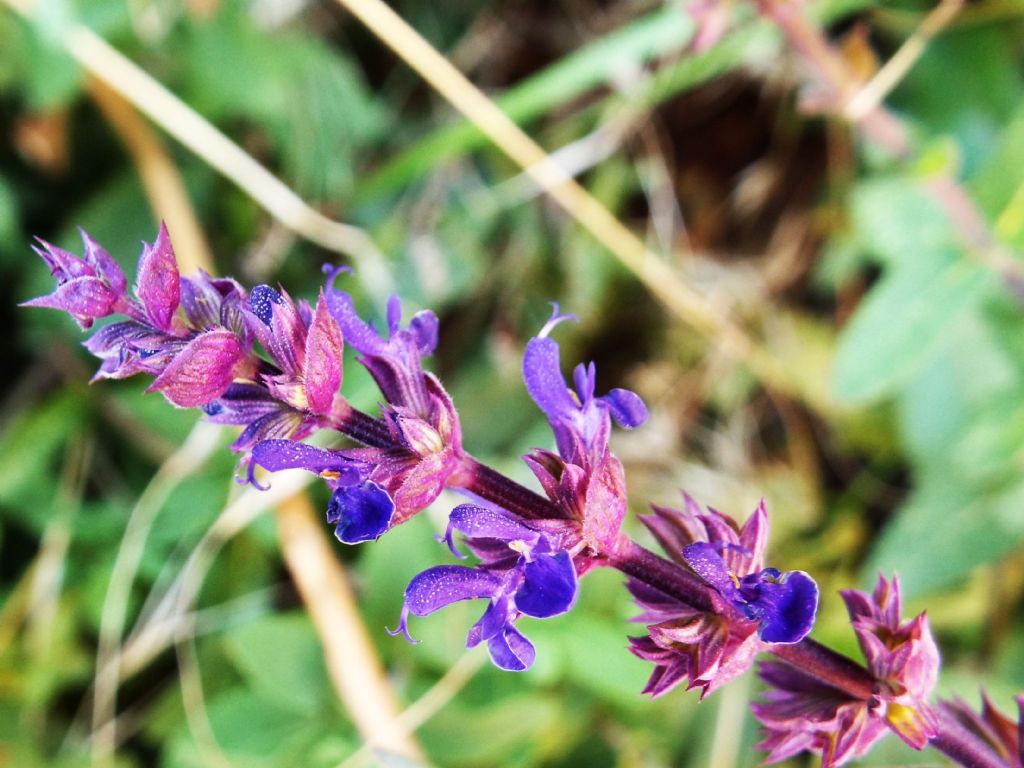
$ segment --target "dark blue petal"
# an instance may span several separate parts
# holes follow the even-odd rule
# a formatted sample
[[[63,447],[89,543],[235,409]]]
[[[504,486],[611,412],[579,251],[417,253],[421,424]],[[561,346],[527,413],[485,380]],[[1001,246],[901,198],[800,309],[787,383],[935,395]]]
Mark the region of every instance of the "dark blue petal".
[[[534,560],[525,565],[523,585],[515,592],[515,604],[520,612],[536,618],[546,618],[568,611],[575,601],[578,589],[576,572],[568,552],[560,552],[554,555],[540,555]]]
[[[377,539],[388,530],[395,511],[395,503],[385,489],[370,480],[357,485],[341,487],[334,491],[328,506],[327,515],[328,522],[336,522],[335,535],[342,543],[353,544]]]
[[[471,649],[480,643],[502,633],[506,627],[513,619],[514,609],[508,595],[505,590],[505,580],[503,578],[492,594],[492,600],[482,616],[471,628],[468,634],[466,646]]]
[[[524,671],[530,668],[535,660],[536,652],[532,643],[512,626],[507,626],[504,631],[493,636],[488,642],[488,649],[492,660],[496,666],[507,671]]]
[[[252,462],[272,472],[294,468],[301,468],[318,474],[331,470],[348,470],[353,468],[353,461],[339,453],[296,441],[277,439],[267,439],[257,444],[252,450]]]
[[[269,327],[271,323],[273,315],[273,304],[282,304],[283,300],[281,296],[276,290],[265,284],[255,286],[250,292],[249,297],[250,306],[253,312],[263,323]]]
[[[640,397],[635,393],[629,390],[616,388],[600,398],[608,405],[612,416],[619,426],[630,429],[640,426],[647,420],[648,414],[647,408]]]
[[[818,588],[813,579],[802,571],[785,572],[777,579],[768,577],[762,582],[758,598],[749,605],[760,622],[760,634],[763,641],[775,643],[797,643],[810,632],[814,622],[818,603]]]
[[[491,597],[500,586],[501,579],[483,570],[455,565],[444,565],[434,567],[422,572],[413,578],[405,591],[405,607],[416,616],[425,616],[456,601],[487,597]]]

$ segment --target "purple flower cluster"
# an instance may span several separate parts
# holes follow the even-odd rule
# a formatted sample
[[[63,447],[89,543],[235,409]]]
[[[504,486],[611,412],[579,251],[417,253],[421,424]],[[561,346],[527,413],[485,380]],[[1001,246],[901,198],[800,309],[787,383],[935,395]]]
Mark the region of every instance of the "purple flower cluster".
[[[824,766],[837,766],[866,753],[871,746],[891,729],[915,749],[922,749],[938,732],[937,715],[927,701],[936,682],[940,659],[925,613],[908,622],[902,622],[899,582],[880,577],[872,595],[850,590],[842,593],[869,670],[876,682],[868,697],[854,698],[795,667],[781,662],[763,662],[759,673],[769,687],[764,700],[754,705],[754,712],[768,733],[760,746],[769,751],[769,763],[806,750],[821,753]]]
[[[453,508],[443,538],[453,555],[476,563],[436,565],[411,578],[395,633],[410,639],[409,616],[423,617],[460,600],[483,600],[487,605],[467,634],[467,647],[485,644],[496,667],[519,672],[531,668],[537,651],[519,628],[520,618],[548,619],[568,612],[577,600],[580,579],[594,567],[614,567],[626,575],[647,633],[630,639],[631,651],[655,666],[644,692],[659,697],[684,682],[703,697],[749,669],[760,652],[776,656],[759,667],[768,690],[753,712],[767,730],[762,745],[773,762],[806,750],[819,753],[825,766],[837,766],[864,753],[890,729],[918,750],[930,744],[964,765],[986,768],[1024,768],[1024,730],[985,701],[980,715],[961,702],[929,703],[940,660],[925,614],[903,621],[898,581],[881,577],[873,594],[842,592],[867,666],[861,666],[807,638],[816,617],[819,589],[809,574],[765,566],[769,521],[763,502],[743,525],[687,497],[682,512],[658,506],[641,519],[666,553],[664,558],[635,543],[622,528],[628,505],[624,468],[610,448],[612,422],[631,430],[647,421],[647,409],[638,394],[619,388],[597,396],[595,365],[578,365],[567,383],[552,330],[570,316],[555,312],[523,352],[524,385],[552,428],[554,450],[539,447],[524,457],[543,493],[532,491],[477,461],[463,449],[459,416],[440,380],[422,366],[438,344],[438,317],[425,309],[403,324],[399,298],[389,299],[383,333],[359,316],[352,296],[335,286],[340,270],[332,270],[314,306],[264,284],[247,291],[232,279],[180,275],[167,231],[162,226],[154,243],[143,247],[133,292],[116,261],[85,233],[83,258],[41,241],[37,249],[56,281],[55,292],[26,304],[65,310],[84,329],[113,314],[123,317],[99,328],[84,345],[102,361],[96,378],[124,378],[141,372],[155,377],[148,391],[159,391],[175,406],[200,408],[209,421],[241,428],[234,444],[254,485],[259,470],[304,469],[321,477],[332,492],[325,517],[340,541],[351,544],[374,540],[435,502],[446,487],[465,493],[473,501]],[[348,343],[383,395],[379,416],[359,412],[343,396],[343,348]],[[358,447],[324,448],[299,441],[325,428],[358,442]]]
[[[806,573],[799,571],[786,572],[762,567],[769,529],[766,508],[762,502],[741,529],[731,517],[710,509],[705,511],[687,495],[685,512],[654,506],[654,514],[641,519],[672,559],[689,568],[706,586],[710,604],[703,607],[675,598],[633,577],[627,585],[645,612],[636,620],[648,623],[648,635],[631,639],[633,653],[656,666],[644,692],[658,697],[686,679],[690,688],[700,688],[702,697],[749,669],[756,655],[772,643],[794,643],[803,639],[812,627],[818,604],[818,587]]]

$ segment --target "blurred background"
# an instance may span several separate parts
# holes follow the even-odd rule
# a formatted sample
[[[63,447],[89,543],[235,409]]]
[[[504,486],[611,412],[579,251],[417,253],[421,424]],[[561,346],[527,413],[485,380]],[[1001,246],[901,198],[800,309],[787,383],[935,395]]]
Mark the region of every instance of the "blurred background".
[[[232,434],[202,428],[134,380],[88,385],[95,367],[68,317],[15,305],[51,289],[46,267],[28,249],[33,235],[77,251],[82,225],[132,273],[141,245],[166,218],[181,260],[252,283],[281,281],[295,297],[315,298],[324,262],[356,264],[346,287],[378,319],[388,293],[400,292],[408,311],[430,306],[441,318],[441,344],[431,364],[456,398],[469,451],[527,483],[519,455],[552,439],[519,379],[521,349],[547,318],[552,299],[581,319],[556,331],[565,365],[595,359],[600,392],[619,385],[639,391],[651,409],[650,423],[612,443],[628,469],[633,534],[650,543],[635,519],[651,502],[679,505],[681,489],[742,521],[764,496],[773,518],[772,563],[814,573],[823,593],[816,638],[859,658],[837,589],[870,586],[878,570],[899,571],[911,613],[927,608],[945,659],[940,693],[975,700],[981,683],[1004,709],[1024,683],[1024,121],[1024,2],[891,0],[633,2],[626,0],[399,2],[392,7],[515,120],[670,269],[653,294],[616,244],[591,237],[579,212],[566,212],[348,10],[329,0],[36,0],[3,0],[0,5],[0,301],[7,374],[0,379],[0,766],[336,766],[416,764],[362,750],[361,701],[339,696],[323,659],[335,638],[310,621],[336,594],[301,588],[281,511],[260,511],[233,480]],[[756,766],[761,759],[748,702],[759,690],[752,674],[701,702],[680,689],[654,702],[639,696],[649,669],[625,650],[635,611],[616,572],[590,574],[572,614],[524,627],[539,649],[528,675],[501,674],[462,646],[480,605],[458,605],[414,624],[418,647],[390,637],[407,580],[445,555],[431,537],[456,499],[442,496],[435,508],[370,546],[330,545],[324,567],[347,576],[359,609],[339,608],[355,628],[365,621],[371,648],[341,654],[360,669],[378,657],[399,710],[409,707],[424,761],[447,766]],[[242,148],[230,153],[169,107],[140,116],[151,83],[95,43],[106,40]],[[263,164],[311,207],[284,223],[266,180],[244,174],[247,156]],[[888,736],[861,765],[937,763]],[[348,364],[343,391],[370,410],[379,398],[365,373]],[[327,228],[314,212],[359,229]],[[309,487],[318,517],[327,493]],[[211,155],[200,159],[167,129]]]

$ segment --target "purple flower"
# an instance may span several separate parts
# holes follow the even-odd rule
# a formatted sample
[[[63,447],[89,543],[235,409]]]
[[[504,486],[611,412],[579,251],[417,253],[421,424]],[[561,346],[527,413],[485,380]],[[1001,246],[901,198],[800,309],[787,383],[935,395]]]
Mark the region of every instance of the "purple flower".
[[[617,545],[620,527],[626,511],[626,489],[622,463],[609,451],[608,442],[612,417],[620,426],[631,428],[641,425],[647,418],[646,406],[634,392],[615,388],[605,396],[594,397],[596,373],[594,364],[576,366],[574,377],[575,390],[570,390],[561,374],[559,346],[548,335],[556,325],[572,316],[559,314],[555,304],[552,317],[537,336],[527,344],[523,362],[523,376],[528,392],[547,417],[555,436],[559,454],[538,449],[524,458],[544,488],[548,496],[566,517],[579,522],[583,539],[594,554],[611,553]]]
[[[412,643],[407,624],[409,614],[424,616],[459,600],[487,598],[489,602],[485,612],[469,631],[466,647],[473,647],[486,640],[492,661],[500,668],[510,671],[525,671],[535,659],[535,647],[513,625],[522,614],[536,618],[547,618],[569,611],[576,599],[578,588],[577,572],[570,552],[562,548],[557,536],[531,527],[504,511],[466,504],[455,508],[451,513],[446,539],[453,553],[461,557],[452,540],[454,530],[463,533],[470,548],[482,560],[477,568],[454,565],[436,566],[416,575],[407,587],[400,622],[393,634],[403,634]]]
[[[741,529],[733,519],[712,509],[705,512],[687,495],[685,513],[654,506],[655,515],[641,518],[668,554],[679,564],[689,567],[708,586],[713,612],[698,610],[633,579],[628,587],[645,611],[637,620],[648,623],[648,636],[631,639],[633,653],[656,664],[645,691],[657,697],[688,678],[688,688],[701,688],[703,697],[748,669],[757,653],[769,643],[796,643],[810,631],[816,613],[818,592],[814,582],[805,572],[783,572],[762,566],[768,535],[767,513],[763,501]]]
[[[436,347],[438,335],[438,321],[433,312],[426,310],[416,313],[405,328],[401,327],[401,304],[398,296],[390,296],[387,307],[387,338],[382,336],[356,313],[352,298],[348,293],[334,288],[335,279],[342,269],[332,270],[327,283],[326,300],[329,311],[340,327],[347,342],[361,354],[359,360],[370,372],[388,403],[404,408],[421,417],[427,417],[430,409],[430,398],[420,359],[431,354]]]
[[[758,621],[760,638],[769,643],[798,643],[812,628],[818,601],[817,585],[810,576],[802,571],[782,572],[774,568],[766,568],[754,573],[743,575],[728,568],[723,557],[724,547],[706,542],[689,545],[683,552],[684,560],[703,581],[714,589],[748,619]]]
[[[780,760],[804,750],[820,752],[825,766],[837,766],[864,753],[890,729],[916,749],[922,749],[938,732],[938,717],[927,701],[937,679],[939,657],[925,613],[908,622],[901,622],[899,585],[896,577],[890,583],[881,575],[873,595],[851,590],[842,593],[869,670],[878,682],[868,699],[853,698],[804,672],[780,662],[767,662],[761,665],[761,676],[770,687],[763,701],[754,705],[754,713],[766,728],[766,736],[760,747],[769,750],[769,762]]]
[[[334,491],[328,511],[328,521],[336,525],[336,535],[345,543],[356,543],[377,538],[392,527],[406,521],[432,503],[447,485],[459,483],[464,460],[458,417],[448,395],[434,377],[427,375],[428,420],[403,407],[388,407],[384,417],[392,442],[382,447],[353,448],[340,451],[327,451],[309,446],[295,450],[293,441],[267,438],[254,446],[251,466],[261,466],[270,471],[298,467],[322,474],[324,454],[330,454],[338,464],[358,470],[359,481],[341,482],[326,476]],[[269,426],[277,425],[283,417],[279,411],[260,416]],[[259,400],[249,400],[244,407],[250,414],[261,407]],[[266,435],[270,438],[289,436],[285,435]]]
[[[271,471],[300,468],[313,472],[324,478],[333,491],[327,512],[327,521],[335,526],[335,536],[345,544],[354,544],[377,539],[391,527],[396,507],[394,500],[382,486],[369,479],[370,467],[348,452],[327,450],[295,441],[270,439],[260,442],[253,448],[250,463],[250,479],[256,465]]]
[[[71,253],[39,239],[40,247],[33,246],[33,250],[44,260],[56,281],[57,289],[51,294],[25,302],[22,306],[46,307],[61,310],[70,314],[83,329],[89,328],[95,320],[126,309],[131,303],[126,294],[127,281],[123,272],[115,260],[83,230],[79,230],[84,246],[84,258],[80,258]]]
[[[174,406],[187,407],[203,406],[221,395],[238,378],[251,378],[257,365],[251,356],[251,342],[241,320],[240,307],[245,295],[241,288],[232,280],[213,280],[203,273],[193,278],[181,278],[167,230],[162,224],[154,244],[143,244],[135,290],[137,301],[126,294],[127,281],[117,263],[83,231],[84,259],[45,243],[37,251],[50,267],[58,285],[56,293],[26,303],[31,306],[48,306],[69,312],[84,329],[96,319],[120,312],[129,319],[100,328],[84,345],[103,361],[95,378],[122,378],[142,372],[157,377],[148,391],[161,391]]]
[[[565,461],[585,468],[600,461],[607,449],[611,417],[622,427],[629,429],[640,426],[647,420],[647,409],[638,395],[626,389],[613,389],[606,395],[595,397],[596,371],[593,363],[576,366],[573,377],[574,391],[568,387],[561,372],[559,346],[548,334],[561,322],[576,316],[558,314],[558,306],[554,303],[552,317],[527,345],[523,362],[523,375],[528,392],[547,417],[554,433],[559,453]]]

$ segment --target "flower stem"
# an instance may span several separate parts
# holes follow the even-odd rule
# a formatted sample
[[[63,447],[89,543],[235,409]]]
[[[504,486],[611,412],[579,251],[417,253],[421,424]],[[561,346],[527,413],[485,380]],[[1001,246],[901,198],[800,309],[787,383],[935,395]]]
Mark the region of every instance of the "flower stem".
[[[623,534],[614,554],[609,555],[609,565],[642,582],[699,610],[706,611],[714,611],[708,588],[689,571],[645,548]]]
[[[369,447],[387,449],[404,447],[396,442],[387,425],[382,419],[377,419],[345,402],[340,410],[336,404],[334,411],[329,416],[331,427],[352,439]]]
[[[460,485],[463,489],[499,506],[524,519],[548,519],[565,517],[557,507],[545,498],[468,455],[463,458],[464,480]]]
[[[857,699],[868,700],[873,694],[877,682],[867,669],[854,661],[809,638],[805,638],[801,642],[793,644],[773,644],[768,647],[769,652],[793,667]]]

